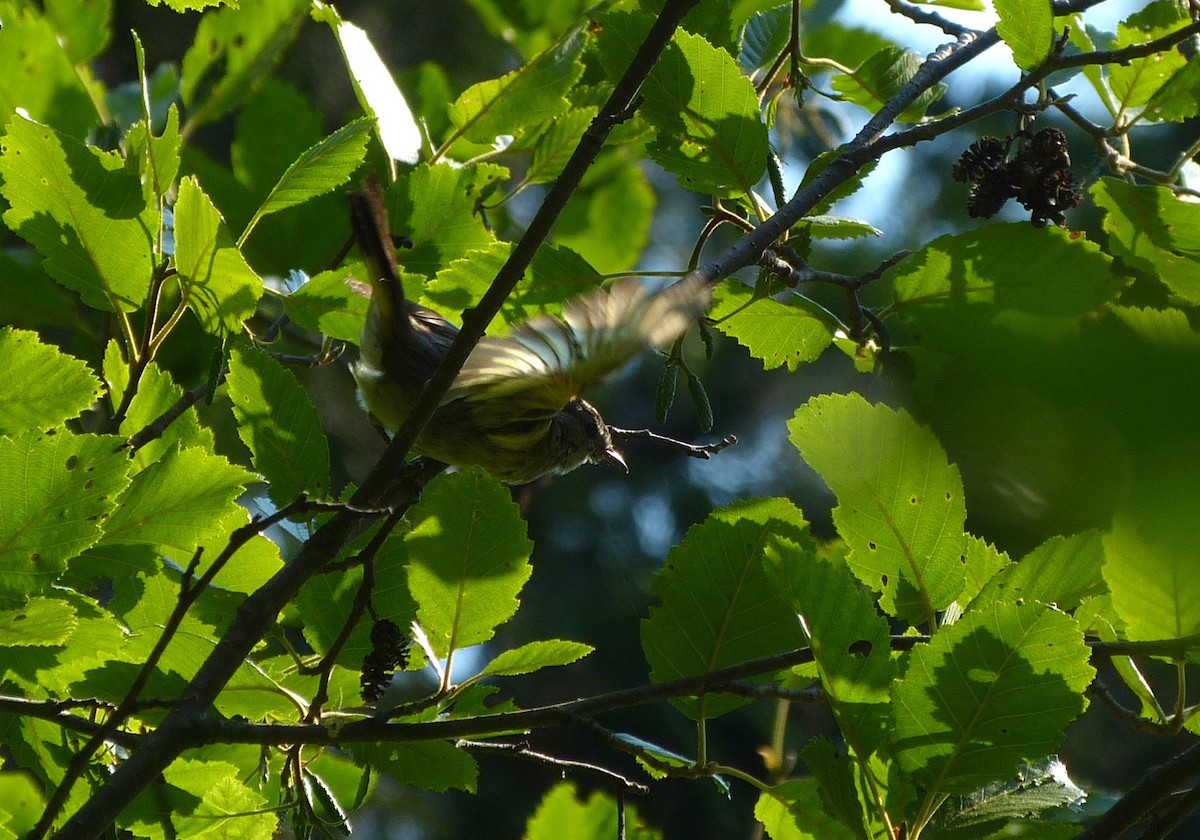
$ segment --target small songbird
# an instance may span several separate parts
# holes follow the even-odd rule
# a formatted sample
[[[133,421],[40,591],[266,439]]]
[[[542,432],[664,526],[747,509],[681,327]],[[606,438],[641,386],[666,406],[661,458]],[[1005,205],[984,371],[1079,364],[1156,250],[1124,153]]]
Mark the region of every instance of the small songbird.
[[[689,279],[652,293],[632,278],[576,298],[565,305],[561,316],[538,316],[514,327],[506,337],[485,337],[476,346],[413,448],[417,453],[454,466],[478,465],[505,484],[523,484],[548,474],[563,474],[587,463],[607,461],[626,466],[600,413],[579,394],[645,348],[674,341],[706,310],[711,295],[704,281]],[[395,433],[408,414],[422,389],[460,330],[436,312],[409,302],[404,295],[387,217],[377,183],[369,179],[362,192],[350,193],[351,219],[372,286],[372,302],[361,334],[359,359],[352,366],[361,402],[380,426]]]

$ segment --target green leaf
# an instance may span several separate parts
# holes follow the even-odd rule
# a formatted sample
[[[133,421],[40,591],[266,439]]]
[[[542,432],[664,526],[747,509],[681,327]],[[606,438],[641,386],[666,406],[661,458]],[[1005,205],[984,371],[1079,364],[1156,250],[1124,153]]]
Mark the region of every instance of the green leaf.
[[[768,298],[754,300],[754,290],[746,286],[726,282],[714,288],[714,303],[708,315],[715,320],[717,329],[748,349],[753,357],[762,360],[764,368],[770,370],[786,365],[789,371],[795,372],[801,365],[815,361],[832,342],[834,332],[829,317],[814,306],[807,306],[799,300],[793,305]]]
[[[816,778],[788,780],[760,793],[754,811],[755,818],[762,823],[770,840],[855,840],[858,836],[852,829],[828,814],[821,797]]]
[[[12,206],[3,215],[9,228],[34,245],[45,258],[45,270],[63,285],[79,293],[89,307],[106,311],[134,311],[145,298],[154,270],[154,235],[161,221],[157,210],[146,203],[137,174],[126,169],[123,158],[82,144],[43,125],[17,116],[8,123],[7,133],[0,142],[0,175],[5,180],[0,190]]]
[[[1055,750],[1062,742],[1066,725],[1083,712],[1087,702],[1082,692],[1095,676],[1080,628],[1072,618],[1034,602],[1022,605],[996,604],[967,614],[958,623],[943,627],[929,644],[913,648],[904,677],[894,685],[895,722],[893,746],[901,767],[932,793],[969,793],[989,783],[1013,776],[1022,762],[1039,759]]]
[[[333,338],[357,344],[369,310],[370,298],[354,289],[349,282],[346,269],[336,269],[318,274],[294,292],[283,299],[284,308],[290,319],[302,328],[312,330]]]
[[[1135,186],[1114,178],[1105,178],[1097,182],[1089,191],[1097,205],[1106,211],[1102,226],[1109,236],[1109,248],[1113,254],[1137,270],[1159,280],[1174,294],[1190,305],[1200,304],[1200,208],[1179,199],[1168,188],[1152,185]]]
[[[599,271],[608,274],[630,270],[636,265],[648,242],[657,196],[636,160],[617,153],[601,155],[585,176],[579,190],[574,193],[553,231],[553,241],[574,250]]]
[[[0,382],[0,435],[13,436],[34,428],[50,428],[77,416],[101,395],[99,382],[84,362],[41,342],[36,333],[4,327],[0,332],[0,369],[6,372]]]
[[[157,420],[184,396],[183,391],[168,374],[151,361],[144,369],[134,396],[119,430],[122,435],[131,436],[142,431]],[[176,443],[184,447],[198,447],[208,451],[214,451],[214,439],[212,430],[200,424],[196,408],[192,406],[163,430],[161,436],[143,446],[133,455],[135,468],[141,469],[156,461]],[[128,382],[128,372],[114,342],[108,348],[117,355],[105,355],[105,377],[113,388],[111,399],[117,405]],[[114,375],[118,366],[123,367],[119,374],[123,380],[117,388]]]
[[[181,94],[189,113],[189,131],[219,119],[231,111],[254,90],[256,81],[267,74],[294,38],[311,4],[306,0],[240,0],[238,6],[225,8],[203,15],[194,40],[183,58]]]
[[[744,70],[750,73],[766,69],[780,54],[787,45],[791,31],[791,7],[786,3],[758,13],[747,22],[742,32],[739,56],[739,62]]]
[[[767,574],[795,612],[801,637],[811,649],[826,697],[847,743],[861,759],[878,749],[885,737],[890,709],[890,690],[897,673],[891,654],[888,622],[878,613],[873,599],[859,585],[846,566],[831,562],[785,538],[778,538],[765,546],[764,563]]]
[[[31,329],[42,329],[48,327],[75,327],[77,319],[77,301],[49,277],[35,253],[29,249],[0,251],[0,311],[6,312],[6,320],[13,326]]]
[[[246,262],[225,226],[219,213],[193,177],[182,179],[175,208],[176,267],[184,283],[185,299],[208,332],[219,335],[234,334],[240,330],[242,321],[253,315],[262,292],[262,282]]]
[[[75,610],[64,600],[37,597],[31,599],[17,609],[0,609],[0,647],[61,645],[70,638],[77,625]]]
[[[142,177],[148,203],[157,201],[170,192],[179,169],[182,140],[179,130],[179,111],[173,102],[168,111],[166,123],[160,136],[155,137],[144,120],[135,123],[126,134],[127,154]]]
[[[64,571],[66,561],[98,541],[104,517],[114,510],[116,498],[128,483],[129,460],[119,449],[121,438],[106,436],[75,436],[57,428],[48,432],[30,432],[15,438],[0,437],[0,601],[21,598],[40,592]]]
[[[832,395],[809,400],[788,423],[789,439],[839,498],[833,521],[851,548],[849,567],[862,582],[881,595],[880,605],[888,614],[919,624],[936,625],[936,613],[950,604],[962,591],[966,581],[963,567],[965,506],[961,477],[933,435],[908,415],[883,405],[870,405],[859,395]]]
[[[242,236],[243,240],[262,217],[299,204],[330,191],[346,182],[363,161],[372,124],[369,119],[361,118],[347,124],[308,149],[289,166],[250,220]]]
[[[234,502],[254,476],[220,456],[194,448],[176,448],[169,449],[161,459],[137,473],[119,501],[119,506],[105,525],[105,542],[149,545],[172,556],[182,565],[186,564],[197,547],[225,535],[230,518],[246,515]],[[209,546],[218,551],[220,546]]]
[[[965,555],[966,587],[957,600],[960,606],[970,603],[988,584],[1013,563],[1006,554],[984,540],[968,534]]]
[[[1107,66],[1110,88],[1122,109],[1138,108],[1147,104],[1151,98],[1166,82],[1186,65],[1188,58],[1174,49],[1159,51],[1145,57],[1132,59],[1125,65],[1116,64]],[[1173,0],[1156,0],[1128,17],[1118,25],[1115,49],[1141,44],[1165,36],[1189,23],[1188,17]]]
[[[504,676],[512,676],[530,673],[547,667],[568,665],[584,657],[595,649],[591,646],[583,643],[561,640],[546,640],[531,642],[514,649],[504,651],[496,657],[480,672],[479,677]]]
[[[44,812],[45,803],[43,794],[38,784],[27,773],[6,771],[0,773],[0,802],[4,803],[5,818],[0,824],[12,834],[13,838],[26,836],[34,827]]]
[[[880,237],[883,232],[866,221],[857,219],[826,214],[803,217],[795,227],[815,239],[826,239],[841,240],[862,238],[870,236]]]
[[[549,121],[545,131],[539,133],[534,144],[532,158],[525,176],[525,183],[530,184],[546,183],[557,179],[585,133],[597,115],[598,107],[574,108],[562,116]]]
[[[953,828],[999,822],[1006,823],[1010,820],[1027,824],[1032,816],[1052,809],[1066,807],[1076,808],[1087,799],[1087,794],[1071,780],[1065,765],[1055,757],[1022,766],[1013,780],[991,784],[965,797],[942,811],[942,825]]]
[[[642,88],[646,101],[638,113],[658,131],[648,150],[656,162],[680,178],[681,185],[694,191],[722,196],[748,195],[766,171],[767,131],[761,117],[752,82],[740,72],[736,61],[727,51],[714,46],[703,38],[681,30],[677,31]],[[599,55],[610,78],[617,79],[627,67],[648,28],[649,17],[641,14],[618,13],[604,16]]]
[[[410,527],[403,546],[409,558],[408,579],[409,590],[419,606],[417,616],[437,655],[444,656],[458,649],[489,640],[498,626],[512,617],[518,606],[517,596],[533,571],[528,561],[533,544],[527,539],[525,524],[508,490],[478,469],[440,476],[428,485],[421,499],[406,517]]]
[[[850,75],[839,75],[834,77],[831,83],[833,88],[847,99],[873,112],[877,111],[897,93],[916,73],[922,62],[921,57],[914,51],[894,46],[887,46],[875,53]],[[916,122],[923,118],[928,108],[944,95],[947,88],[944,83],[938,83],[922,93],[897,117],[900,122]]]
[[[971,605],[972,609],[999,602],[1016,603],[1023,601],[1035,601],[1069,611],[1075,609],[1088,598],[1104,594],[1107,590],[1102,573],[1104,551],[1100,533],[1087,531],[1067,537],[1054,537],[1036,548],[1018,562],[1007,565],[990,580],[978,597]]]
[[[234,413],[238,421],[237,434],[252,452],[254,466],[267,480],[269,496],[276,505],[283,506],[303,493],[322,499],[328,494],[330,461],[329,450],[315,407],[293,374],[264,352],[236,343],[231,350],[227,382]]]
[[[595,270],[576,254],[568,249],[554,245],[542,247],[535,255],[525,276],[503,304],[500,315],[506,325],[521,323],[538,314],[561,312],[563,301],[597,286],[600,279]],[[475,305],[490,286],[500,268],[510,256],[513,246],[506,242],[495,242],[486,248],[475,251],[451,263],[425,286],[421,303],[444,313],[452,320],[458,322],[462,311]],[[502,334],[504,329],[497,329],[495,334]]]
[[[328,22],[334,30],[351,76],[356,96],[365,113],[374,119],[373,127],[390,159],[412,165],[417,163],[422,145],[422,133],[408,103],[364,30],[337,17],[331,5],[325,9],[332,14]]]
[[[319,575],[309,580],[300,592],[299,607],[304,619],[305,638],[318,653],[327,654],[350,618],[355,597],[362,582],[362,569],[355,568],[336,575]],[[407,632],[416,614],[417,606],[408,590],[407,581],[408,554],[404,549],[404,534],[394,531],[377,554],[375,560],[375,584],[372,593],[375,617],[380,620],[390,620]],[[337,661],[348,668],[359,671],[365,657],[373,647],[370,641],[370,621],[360,620],[343,647]]]
[[[800,646],[804,641],[793,612],[763,568],[765,550],[770,543],[783,535],[801,544],[812,545],[803,516],[791,503],[781,499],[764,499],[738,504],[712,513],[707,520],[689,529],[682,542],[670,551],[664,568],[652,578],[651,591],[659,600],[641,624],[642,646],[651,669],[651,681],[658,683],[709,672]],[[698,699],[672,701],[687,714],[699,718],[712,718],[745,704],[746,700],[729,696],[705,695]]]
[[[45,0],[46,17],[52,22],[71,61],[76,64],[83,64],[95,58],[107,47],[112,34],[111,24],[113,12],[111,0]]]
[[[270,809],[266,809],[266,799],[239,780],[240,771],[233,763],[176,759],[164,772],[164,777],[168,783],[180,788],[199,801],[195,808],[185,813],[172,814],[172,822],[181,837],[235,837],[241,840],[272,840],[279,819]]]
[[[912,331],[922,335],[922,340],[932,344],[947,340],[971,342],[983,324],[1002,322],[1016,312],[1044,318],[1077,319],[1095,310],[1119,292],[1119,281],[1109,268],[1110,260],[1092,243],[1057,227],[1036,228],[1026,223],[993,224],[961,235],[938,237],[888,274],[895,283],[896,308]],[[1012,254],[1021,254],[1021,260],[1012,259]]]
[[[566,95],[582,75],[583,66],[579,59],[587,39],[581,28],[524,66],[500,78],[477,83],[462,93],[449,109],[449,115],[459,134],[471,142],[490,145],[499,136],[516,134],[547,119],[552,119],[566,112],[569,107]]]
[[[0,32],[0,115],[0,123],[7,122],[14,113],[23,113],[33,120],[52,126],[69,136],[82,139],[100,119],[88,90],[88,73],[77,70],[63,46],[51,18],[39,15],[32,4],[5,4],[3,26]]]
[[[1051,0],[997,0],[994,7],[998,16],[997,32],[1011,50],[1015,62],[1022,70],[1031,71],[1049,56],[1054,42],[1053,15]]]
[[[1163,121],[1180,122],[1200,114],[1200,58],[1192,57],[1186,65],[1168,78],[1165,83],[1152,94],[1143,112],[1143,118],[1153,121]]]
[[[478,766],[469,754],[447,742],[430,740],[396,743],[361,744],[347,745],[347,749],[359,762],[366,763],[387,774],[396,782],[438,793],[451,789],[456,789],[474,793],[477,786]]]
[[[415,246],[398,254],[403,269],[432,276],[450,262],[476,249],[487,246],[496,239],[476,213],[477,206],[488,189],[507,174],[505,169],[488,164],[466,168],[442,164],[431,166],[422,164],[387,190],[387,204],[393,232],[409,236]]]
[[[606,840],[618,836],[618,804],[607,794],[600,790],[593,791],[585,801],[581,799],[574,784],[566,781],[557,784],[546,793],[526,824],[523,840]],[[625,804],[623,813],[627,835],[632,840],[659,840],[660,834],[647,828],[631,805]]]
[[[1195,551],[1200,542],[1200,528],[1189,512],[1196,501],[1196,492],[1180,473],[1160,469],[1142,483],[1114,518],[1111,529],[1104,537],[1104,579],[1111,593],[1112,605],[1125,626],[1125,637],[1132,640],[1174,639],[1200,632],[1200,580],[1194,572]]]
[[[851,828],[858,840],[864,840],[872,836],[879,836],[878,831],[867,831],[864,824],[868,819],[856,780],[865,786],[865,774],[875,775],[878,760],[863,762],[863,773],[858,772],[858,763],[848,754],[825,737],[817,736],[809,740],[799,753],[817,783],[824,812],[840,823]],[[878,817],[873,811],[870,818],[878,824]]]

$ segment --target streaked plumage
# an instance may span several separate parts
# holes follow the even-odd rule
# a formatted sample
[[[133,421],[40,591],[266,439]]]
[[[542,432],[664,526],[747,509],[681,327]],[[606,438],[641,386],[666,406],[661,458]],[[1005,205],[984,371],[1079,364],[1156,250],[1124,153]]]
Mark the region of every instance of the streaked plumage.
[[[526,483],[546,474],[566,473],[583,464],[610,460],[625,465],[599,412],[580,397],[582,391],[648,347],[676,340],[707,307],[710,293],[701,281],[687,281],[650,293],[636,280],[626,280],[569,301],[560,316],[539,316],[515,327],[507,337],[485,337],[475,348],[415,446],[418,453],[457,466],[479,465],[505,483]],[[359,359],[352,367],[362,403],[385,429],[394,432],[406,417],[424,384],[452,343],[459,329],[438,314],[404,299],[382,203],[369,184],[366,192],[351,195],[352,219],[372,284],[372,305],[362,334]]]

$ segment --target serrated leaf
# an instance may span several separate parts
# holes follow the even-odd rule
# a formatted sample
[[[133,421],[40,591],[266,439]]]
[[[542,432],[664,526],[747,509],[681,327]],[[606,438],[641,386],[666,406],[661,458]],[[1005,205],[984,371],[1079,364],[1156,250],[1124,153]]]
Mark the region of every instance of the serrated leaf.
[[[65,601],[56,599],[35,597],[16,609],[0,609],[0,646],[42,646],[61,645],[70,638],[77,624],[75,610]]]
[[[754,811],[755,818],[761,822],[770,840],[856,840],[857,836],[853,830],[827,813],[821,800],[817,780],[813,778],[788,780],[760,793]]]
[[[997,32],[1011,50],[1015,62],[1022,70],[1031,71],[1048,57],[1054,42],[1053,13],[1050,0],[996,0],[995,9],[999,19],[996,27]]]
[[[1181,122],[1200,114],[1200,58],[1194,57],[1189,59],[1187,64],[1169,77],[1151,96],[1142,114],[1143,118],[1152,121],[1162,121]]]
[[[1056,227],[1038,228],[1025,224],[993,224],[968,233],[937,238],[886,275],[894,280],[897,310],[910,330],[932,347],[946,342],[956,349],[961,342],[970,342],[983,326],[1005,321],[1016,312],[1044,318],[1077,319],[1109,301],[1119,292],[1120,282],[1110,269],[1111,261],[1095,244]]]
[[[1192,560],[1200,543],[1200,530],[1194,517],[1187,514],[1196,500],[1195,491],[1181,473],[1162,468],[1141,485],[1114,517],[1111,529],[1103,538],[1104,556],[1103,577],[1111,593],[1112,606],[1125,625],[1125,637],[1132,640],[1174,639],[1200,632],[1200,578],[1194,572]]]
[[[785,3],[755,14],[746,24],[742,32],[739,56],[740,65],[748,72],[753,73],[759,70],[765,70],[779,55],[787,44],[791,33],[791,7]]]
[[[763,558],[767,544],[781,535],[807,545],[810,541],[802,514],[790,503],[781,499],[765,499],[736,505],[714,512],[708,519],[688,530],[682,542],[669,553],[665,567],[652,578],[651,591],[659,600],[641,624],[642,646],[651,669],[651,680],[657,683],[704,673],[799,646],[803,640],[792,611],[764,571]],[[699,717],[714,717],[746,703],[743,699],[725,696],[706,695],[697,700],[672,701],[687,714]]]
[[[0,773],[0,802],[5,802],[4,809],[7,818],[0,824],[12,833],[13,839],[26,836],[34,827],[44,812],[45,802],[41,787],[29,774],[23,772],[5,771]]]
[[[364,30],[349,22],[330,18],[329,22],[337,37],[360,104],[367,115],[374,118],[374,127],[385,150],[392,159],[411,165],[417,163],[422,145],[421,130],[405,98]],[[325,8],[332,13],[332,7]]]
[[[767,136],[752,83],[741,72],[735,59],[726,50],[717,48],[702,37],[681,30],[676,32],[640,91],[647,99],[638,113],[658,131],[648,150],[657,163],[679,177],[682,186],[698,192],[723,196],[748,195],[766,170]],[[616,79],[625,70],[648,29],[650,17],[643,14],[618,13],[603,16],[599,56],[610,77]]]
[[[100,383],[84,362],[41,342],[37,333],[4,327],[0,332],[0,369],[6,372],[0,383],[0,435],[13,436],[34,428],[50,428],[77,416],[101,395]]]
[[[972,605],[972,609],[992,603],[1005,602],[1035,601],[1069,611],[1075,609],[1088,598],[1104,594],[1108,590],[1102,574],[1104,551],[1100,533],[1087,531],[1067,537],[1054,537],[1036,548],[1018,562],[1007,565],[987,584]]]
[[[887,46],[875,53],[850,75],[836,75],[830,85],[847,99],[873,112],[877,111],[896,94],[916,73],[922,62],[921,57],[914,51],[894,46]],[[928,108],[944,95],[947,88],[944,83],[939,83],[921,93],[902,113],[897,119],[901,122],[915,122],[924,117]]]
[[[508,173],[503,168],[488,164],[471,167],[461,167],[442,164],[431,166],[423,164],[388,188],[386,199],[393,232],[409,236],[415,246],[398,254],[403,270],[433,276],[453,260],[497,241],[477,214],[477,207],[484,192]]]
[[[874,602],[846,567],[822,559],[811,550],[782,537],[765,546],[763,562],[768,575],[794,610],[799,628],[813,654],[815,666],[844,739],[861,759],[878,749],[885,737],[891,686],[897,671],[891,653],[888,622],[877,612]]]
[[[301,327],[321,333],[332,338],[357,344],[368,313],[370,298],[357,292],[348,281],[350,277],[345,269],[335,269],[317,274],[298,289],[283,299],[285,311],[291,319]]]
[[[309,580],[302,589],[298,601],[299,608],[304,617],[304,637],[318,653],[326,654],[339,638],[354,609],[354,602],[362,583],[362,570],[355,568],[338,575],[320,575]],[[404,548],[404,534],[395,531],[375,556],[375,585],[371,593],[375,619],[392,621],[407,632],[416,614],[417,607],[407,587],[408,555]],[[371,621],[361,619],[341,648],[338,663],[359,673],[365,656],[373,649],[370,639]],[[356,674],[355,695],[359,688]]]
[[[499,314],[503,321],[493,333],[503,335],[505,326],[521,323],[538,314],[560,312],[564,301],[598,285],[599,277],[594,269],[576,253],[560,246],[544,246],[535,255],[525,276],[505,301]],[[461,312],[475,305],[490,286],[499,270],[512,253],[513,245],[507,242],[495,242],[450,263],[424,286],[421,303],[445,314],[453,321],[459,321]]]
[[[533,149],[533,153],[525,179],[525,183],[532,184],[545,183],[555,180],[560,174],[585,133],[597,115],[598,107],[575,108],[560,117],[551,120],[546,130],[537,136]]]
[[[234,764],[215,761],[202,762],[189,759],[176,759],[163,773],[169,783],[184,790],[199,801],[191,812],[172,814],[172,822],[181,837],[236,837],[240,840],[272,840],[279,819],[272,810],[265,808],[266,799],[239,780],[240,771]]]
[[[193,177],[182,179],[175,208],[176,267],[184,283],[185,299],[207,331],[219,335],[233,334],[240,330],[242,321],[253,315],[262,292],[262,282],[245,260],[225,226],[220,214]]]
[[[587,38],[581,29],[577,31],[527,64],[500,78],[477,83],[462,93],[449,109],[449,116],[461,136],[474,143],[491,144],[499,135],[516,135],[528,127],[563,114],[570,107],[566,95],[582,75],[583,66],[579,59]]]
[[[37,7],[30,4],[7,4],[0,34],[0,110],[6,122],[11,114],[22,113],[39,122],[49,125],[75,138],[85,138],[89,129],[101,121],[88,91],[89,75],[76,68],[60,41],[51,19],[38,13]]]
[[[569,665],[595,650],[592,646],[577,642],[562,640],[543,640],[528,643],[519,647],[501,652],[479,673],[478,678],[498,676],[512,676],[531,673],[546,667]]]
[[[1103,222],[1104,229],[1109,236],[1109,249],[1132,267],[1158,280],[1189,305],[1200,303],[1200,207],[1180,200],[1167,188],[1154,185],[1135,186],[1114,178],[1104,178],[1089,189],[1095,203],[1106,212]]]
[[[557,784],[545,794],[526,824],[523,840],[605,840],[618,836],[618,807],[613,798],[601,790],[593,791],[584,802],[579,796],[573,783],[564,781]],[[626,804],[623,811],[627,836],[636,840],[659,840],[661,834],[646,828],[631,805]]]
[[[990,784],[943,809],[941,824],[949,828],[977,825],[990,822],[1013,820],[1028,821],[1031,816],[1054,808],[1078,806],[1088,795],[1072,781],[1064,764],[1056,758],[1050,758],[1021,767],[1014,780]]]
[[[406,518],[411,527],[403,543],[409,559],[407,574],[409,591],[419,606],[417,616],[437,655],[444,656],[454,650],[489,640],[497,627],[509,619],[518,607],[517,596],[533,570],[528,561],[532,546],[526,535],[525,524],[508,490],[477,468],[437,478],[428,485],[422,497]]]
[[[856,577],[881,596],[879,605],[889,614],[916,624],[936,625],[936,614],[959,596],[966,582],[963,567],[965,504],[961,478],[932,433],[906,414],[882,405],[871,405],[859,395],[833,395],[814,398],[800,408],[788,424],[789,439],[839,498],[834,514],[835,526],[852,549],[848,562]]]
[[[714,288],[714,302],[709,314],[716,322],[715,327],[747,348],[752,356],[761,360],[765,369],[773,369],[786,365],[789,371],[795,372],[802,365],[816,360],[832,342],[834,332],[826,317],[798,302],[795,306],[767,298],[753,301],[754,291],[746,286],[723,283]]]
[[[53,22],[61,42],[72,62],[76,64],[84,64],[99,55],[107,46],[112,34],[112,0],[45,0],[46,17]]]
[[[366,117],[351,122],[327,136],[292,162],[250,220],[242,237],[244,239],[262,217],[302,203],[314,197],[324,194],[345,183],[363,161],[372,124]]]
[[[1176,49],[1158,51],[1145,57],[1135,58],[1124,64],[1107,65],[1109,87],[1122,109],[1139,108],[1147,104],[1153,95],[1174,75],[1186,66],[1187,58]],[[1135,12],[1119,24],[1114,48],[1118,49],[1144,43],[1167,35],[1188,23],[1189,19],[1180,7],[1172,0],[1156,0]]]
[[[922,785],[939,793],[969,793],[987,784],[1014,775],[1022,762],[1038,759],[1054,751],[1063,742],[1065,726],[1087,708],[1083,691],[1095,676],[1080,628],[1072,618],[1037,603],[997,604],[967,614],[958,623],[943,627],[929,644],[916,646],[909,656],[907,671],[894,687],[895,721],[893,744],[898,763]]]
[[[474,760],[468,753],[445,741],[416,741],[391,744],[354,744],[346,747],[358,762],[367,763],[390,776],[398,783],[411,785],[420,789],[440,793],[453,789],[476,792],[478,768]]]
[[[88,147],[47,127],[18,116],[9,121],[6,134],[0,141],[0,177],[4,178],[0,191],[11,205],[3,217],[9,228],[34,245],[45,258],[45,268],[59,283],[79,293],[89,307],[106,311],[134,311],[145,298],[154,270],[153,232],[158,230],[160,219],[157,209],[147,204],[137,174],[128,170],[120,155]]]
[[[171,448],[162,458],[136,474],[105,526],[105,542],[151,545],[174,556],[181,564],[185,564],[197,547],[226,533],[229,518],[244,514],[234,501],[254,476],[220,456],[194,448]]]
[[[269,486],[268,493],[276,505],[285,505],[303,493],[322,499],[329,493],[330,452],[315,407],[293,374],[265,353],[256,349],[237,344],[232,348],[227,382],[234,413],[238,421],[238,435],[251,451],[255,468],[262,473]]]
[[[156,421],[185,395],[166,372],[152,362],[145,366],[138,387],[119,430],[122,435],[131,436],[140,432]],[[160,436],[140,448],[133,456],[134,468],[140,469],[159,459],[171,446],[196,447],[213,452],[214,442],[212,430],[200,424],[195,407],[189,409],[167,426]],[[117,354],[106,354],[105,377],[112,383],[116,367],[125,365],[114,343],[110,343],[109,349]],[[115,405],[119,404],[128,379],[111,395]],[[124,369],[116,375],[127,378],[128,371]]]
[[[144,120],[135,123],[126,134],[127,153],[131,161],[137,163],[137,170],[142,176],[147,202],[156,201],[168,194],[172,187],[179,169],[182,140],[180,133],[178,108],[172,102],[161,135],[155,137]]]
[[[21,598],[41,591],[63,572],[66,561],[98,541],[104,518],[116,507],[117,497],[128,484],[129,459],[118,450],[122,439],[110,436],[76,436],[59,429],[46,432],[31,432],[15,438],[0,437],[0,601]]]
[[[311,4],[305,0],[241,0],[237,6],[224,8],[202,16],[193,42],[182,60],[181,95],[189,113],[188,130],[216,121],[234,109],[255,87],[254,82],[268,72],[294,38]]]
[[[1012,562],[1008,555],[983,539],[967,534],[964,556],[966,579],[966,586],[956,601],[961,605],[969,603],[994,579],[1008,568]]]
[[[809,740],[800,752],[801,758],[808,766],[817,784],[824,812],[840,823],[850,828],[857,840],[865,840],[874,834],[864,829],[867,816],[864,812],[864,805],[856,785],[856,779],[865,783],[864,777],[866,773],[874,774],[874,762],[864,762],[862,775],[858,771],[859,764],[847,753],[825,737],[818,736]],[[871,818],[878,823],[878,816],[872,813]]]
[[[829,239],[838,240],[855,239],[871,236],[880,237],[883,232],[866,221],[852,218],[826,214],[803,217],[796,225],[814,239]]]

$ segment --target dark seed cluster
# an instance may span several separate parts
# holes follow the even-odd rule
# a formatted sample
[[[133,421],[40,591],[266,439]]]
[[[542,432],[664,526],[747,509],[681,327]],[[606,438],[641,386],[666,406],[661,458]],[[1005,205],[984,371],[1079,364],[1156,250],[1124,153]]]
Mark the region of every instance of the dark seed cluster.
[[[395,668],[402,668],[407,664],[411,640],[394,622],[385,619],[374,623],[371,632],[372,649],[364,659],[360,679],[360,693],[364,702],[370,704],[377,702],[389,685]]]
[[[1009,199],[1014,199],[1031,212],[1032,223],[1039,227],[1051,222],[1065,227],[1065,212],[1081,203],[1082,191],[1071,170],[1066,138],[1062,131],[1052,128],[1041,130],[1031,136],[1017,134],[1006,138],[984,137],[972,144],[957,161],[952,171],[954,180],[971,183],[967,210],[973,218],[987,218],[998,212]]]

